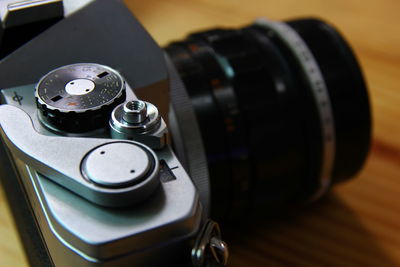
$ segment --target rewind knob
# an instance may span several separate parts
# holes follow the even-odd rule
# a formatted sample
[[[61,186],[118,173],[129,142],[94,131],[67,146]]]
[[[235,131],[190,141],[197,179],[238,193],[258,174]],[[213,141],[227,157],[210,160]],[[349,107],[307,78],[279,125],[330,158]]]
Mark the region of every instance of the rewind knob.
[[[110,114],[114,107],[124,102],[126,97],[125,86],[125,82],[121,75],[113,69],[103,65],[91,63],[80,63],[64,66],[56,69],[46,74],[38,83],[35,91],[35,95],[39,112],[40,121],[49,129],[57,132],[78,133],[83,133],[107,127]]]

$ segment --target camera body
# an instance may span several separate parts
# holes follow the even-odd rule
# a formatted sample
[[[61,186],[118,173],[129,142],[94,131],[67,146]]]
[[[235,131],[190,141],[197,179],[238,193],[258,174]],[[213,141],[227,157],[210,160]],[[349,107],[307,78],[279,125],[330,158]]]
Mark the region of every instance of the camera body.
[[[209,220],[207,203],[200,203],[208,197],[200,193],[184,168],[174,153],[170,145],[168,130],[163,118],[168,121],[170,91],[177,92],[183,86],[171,64],[167,62],[163,52],[120,1],[91,1],[85,6],[77,1],[67,1],[65,18],[2,61],[2,84],[0,114],[1,133],[4,146],[1,150],[2,179],[10,203],[17,203],[12,209],[31,264],[37,266],[93,266],[125,266],[133,263],[140,266],[156,266],[190,262],[192,250],[197,252],[195,244],[200,251],[192,259],[200,265],[205,262],[204,248],[212,236],[219,236],[219,227]],[[139,100],[137,96],[154,104],[144,102],[156,112],[157,128],[135,133],[129,138],[117,130],[110,131],[108,125],[96,131],[85,130],[59,131],[44,119],[38,103],[38,82],[43,75],[58,67],[81,62],[92,62],[88,64],[80,64],[85,72],[92,67],[104,68],[118,78],[126,96],[126,103]],[[206,180],[206,169],[195,174]],[[88,118],[83,124],[71,127],[76,128],[91,122]],[[201,152],[195,164],[201,164]],[[108,16],[114,13],[119,15],[117,19]],[[125,42],[113,43],[123,37]],[[117,71],[99,64],[113,66]],[[209,230],[205,240],[203,230]],[[116,115],[108,110],[108,117]],[[75,92],[78,97],[86,93]],[[91,80],[86,74],[82,78]],[[98,161],[101,154],[106,157]],[[66,112],[67,116],[74,112]],[[194,118],[190,123],[196,123]]]

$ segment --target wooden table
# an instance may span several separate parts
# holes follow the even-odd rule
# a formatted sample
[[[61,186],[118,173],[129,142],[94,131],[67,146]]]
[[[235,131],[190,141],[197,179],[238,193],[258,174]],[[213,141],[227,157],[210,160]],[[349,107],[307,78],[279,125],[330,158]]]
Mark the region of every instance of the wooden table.
[[[400,2],[395,0],[319,0],[282,0],[278,1],[258,0],[171,0],[167,1],[145,0],[126,0],[127,4],[159,43],[163,45],[170,41],[182,38],[189,32],[218,25],[236,27],[247,24],[257,17],[266,16],[272,19],[282,19],[312,15],[323,18],[335,24],[352,44],[361,62],[369,85],[373,108],[374,128],[374,139],[372,151],[366,166],[356,179],[336,187],[331,194],[321,201],[305,210],[266,222],[254,222],[250,229],[225,232],[230,245],[231,253],[230,266],[400,266],[400,89]],[[22,266],[27,265],[3,196],[0,194],[0,266]]]

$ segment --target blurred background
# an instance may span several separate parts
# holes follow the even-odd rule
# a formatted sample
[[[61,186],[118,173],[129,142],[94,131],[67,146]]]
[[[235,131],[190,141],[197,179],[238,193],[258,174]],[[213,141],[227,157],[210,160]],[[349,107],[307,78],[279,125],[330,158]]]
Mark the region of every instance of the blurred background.
[[[277,20],[309,16],[316,16],[334,24],[350,43],[358,57],[365,74],[372,103],[374,130],[372,150],[366,165],[356,178],[334,188],[330,194],[317,203],[304,209],[271,220],[257,221],[242,229],[224,229],[224,236],[230,244],[231,253],[230,266],[400,266],[400,92],[398,88],[400,84],[400,2],[396,0],[282,0],[278,1],[260,0],[125,0],[125,2],[159,44],[163,46],[174,40],[181,39],[191,32],[218,26],[231,27],[239,27],[250,23],[256,18],[262,16]],[[0,190],[0,266],[27,266],[26,262],[9,213],[9,209]]]

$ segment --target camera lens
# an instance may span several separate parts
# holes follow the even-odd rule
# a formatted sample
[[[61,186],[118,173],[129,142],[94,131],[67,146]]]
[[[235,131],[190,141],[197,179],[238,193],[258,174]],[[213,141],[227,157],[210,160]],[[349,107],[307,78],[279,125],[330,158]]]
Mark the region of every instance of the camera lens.
[[[351,177],[360,169],[369,151],[371,126],[370,111],[367,89],[360,68],[352,51],[342,37],[333,27],[318,19],[302,19],[283,22],[258,21],[254,24],[240,29],[215,29],[191,34],[186,40],[172,43],[165,49],[175,66],[187,90],[200,130],[207,159],[211,186],[211,212],[214,217],[230,218],[237,217],[249,211],[275,211],[302,204],[319,197],[333,184]]]

